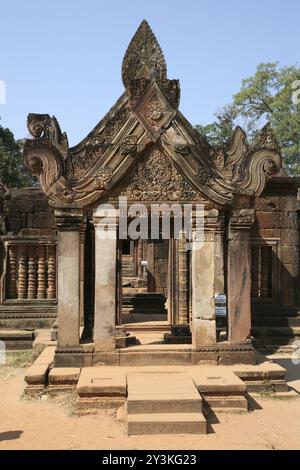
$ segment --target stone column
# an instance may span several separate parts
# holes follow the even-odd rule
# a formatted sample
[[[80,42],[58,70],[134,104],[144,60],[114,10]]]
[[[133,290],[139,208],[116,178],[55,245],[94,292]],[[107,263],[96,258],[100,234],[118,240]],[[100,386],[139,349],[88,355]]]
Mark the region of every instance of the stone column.
[[[58,348],[79,346],[79,323],[80,313],[79,290],[80,251],[80,230],[82,219],[82,210],[79,209],[55,211],[55,213],[58,230],[57,260],[58,274]]]
[[[79,272],[80,280],[80,295],[79,293],[80,301],[80,326],[84,326],[84,261],[85,245],[86,223],[82,223],[80,229],[80,274]]]
[[[107,215],[96,210],[94,214],[95,238],[95,314],[94,323],[94,344],[95,352],[111,352],[115,350],[115,333],[116,311],[116,286],[117,238],[117,225],[115,219],[112,218],[109,223],[107,217],[103,223],[102,217]],[[107,229],[105,237],[103,235],[105,229]]]
[[[198,234],[194,229],[191,255],[192,257],[192,343],[195,348],[202,346],[212,345],[216,344],[215,298],[215,232],[218,220],[218,211],[213,209],[205,214],[203,230]]]
[[[225,276],[224,255],[225,233],[225,216],[220,216],[216,227],[215,238],[215,293],[220,294],[225,294]]]
[[[232,344],[236,344],[244,342],[251,337],[251,255],[249,243],[250,230],[254,221],[254,209],[236,209],[232,211],[229,224],[228,243],[228,256],[227,269],[228,273],[227,292],[228,322],[228,341]]]

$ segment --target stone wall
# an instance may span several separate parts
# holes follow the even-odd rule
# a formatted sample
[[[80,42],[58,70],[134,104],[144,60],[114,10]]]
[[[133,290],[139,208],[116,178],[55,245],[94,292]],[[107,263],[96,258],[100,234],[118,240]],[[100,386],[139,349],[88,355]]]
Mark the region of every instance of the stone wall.
[[[0,305],[0,327],[36,327],[51,326],[57,315],[56,282],[56,247],[57,231],[55,223],[53,210],[49,207],[47,198],[39,188],[21,188],[2,191],[0,198],[0,271],[1,280]]]
[[[275,270],[273,278],[274,286],[274,302],[285,307],[298,307],[300,302],[299,295],[300,282],[299,279],[299,226],[298,211],[300,207],[297,195],[297,189],[299,185],[298,178],[277,177],[271,179],[268,183],[264,192],[260,197],[256,197],[254,202],[255,214],[255,223],[252,230],[251,237],[254,242],[261,240],[262,244],[270,244],[273,249],[273,270]]]
[[[161,239],[163,240],[151,240],[148,244],[148,250],[147,254],[148,260],[148,288],[149,292],[155,292],[163,294],[167,299],[168,279],[168,259],[169,247],[168,240]]]
[[[10,191],[3,196],[2,209],[0,204],[0,210],[6,226],[2,228],[2,235],[4,228],[4,233],[9,233],[13,235],[17,235],[26,237],[31,236],[40,237],[38,236],[56,237],[56,228],[53,211],[48,204],[47,198],[43,192],[37,188],[23,188]]]

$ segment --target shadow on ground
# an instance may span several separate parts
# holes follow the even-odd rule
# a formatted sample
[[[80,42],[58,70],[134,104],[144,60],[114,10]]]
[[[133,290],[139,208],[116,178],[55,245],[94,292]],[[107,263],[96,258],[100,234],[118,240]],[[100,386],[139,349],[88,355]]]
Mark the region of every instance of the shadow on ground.
[[[23,432],[24,431],[17,430],[15,431],[9,431],[0,433],[0,442],[2,441],[11,440],[15,440],[20,438]]]

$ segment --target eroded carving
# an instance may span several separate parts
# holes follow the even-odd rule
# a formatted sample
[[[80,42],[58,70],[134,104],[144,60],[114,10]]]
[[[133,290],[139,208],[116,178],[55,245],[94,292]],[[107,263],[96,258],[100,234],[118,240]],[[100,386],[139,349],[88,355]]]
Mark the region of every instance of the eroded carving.
[[[119,191],[114,192],[112,196],[120,195],[125,196],[130,200],[139,201],[161,201],[199,201],[203,202],[205,199],[191,187],[178,171],[167,156],[163,155],[162,151],[156,147],[151,147],[145,151],[141,159],[136,164],[134,168],[122,184]]]

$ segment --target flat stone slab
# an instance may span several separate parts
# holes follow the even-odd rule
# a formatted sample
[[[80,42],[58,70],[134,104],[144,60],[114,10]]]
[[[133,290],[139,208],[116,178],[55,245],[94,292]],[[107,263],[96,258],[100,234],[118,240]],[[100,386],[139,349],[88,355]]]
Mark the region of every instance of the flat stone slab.
[[[35,361],[34,364],[46,364],[50,365],[53,362],[54,358],[55,350],[55,346],[49,346],[45,348]]]
[[[128,394],[127,409],[129,414],[146,413],[196,413],[202,411],[202,399],[190,377],[184,372],[151,372],[141,373],[127,371]]]
[[[25,380],[28,385],[37,385],[37,384],[41,385],[45,385],[45,380],[47,372],[48,372],[49,366],[48,364],[34,364],[29,367],[29,368],[26,373]]]
[[[265,362],[260,364],[254,365],[246,365],[240,364],[242,365],[229,366],[234,373],[240,378],[244,380],[259,379],[284,379],[286,374],[286,369],[278,364],[271,362]]]
[[[145,396],[167,395],[174,396],[184,394],[194,398],[200,397],[196,389],[188,374],[184,372],[130,372],[127,368],[128,395],[132,396],[136,395]]]
[[[50,372],[48,376],[49,384],[52,385],[73,385],[77,384],[80,374],[81,369],[79,368],[70,368],[68,367],[64,368],[54,367]]]
[[[25,380],[28,385],[36,385],[38,384],[44,386],[46,383],[46,377],[48,373],[50,367],[53,361],[55,349],[55,347],[47,347],[38,357],[34,362],[28,369],[26,373]]]
[[[126,396],[127,389],[126,382],[126,374],[124,369],[120,367],[113,367],[101,366],[99,367],[87,367],[82,369],[81,374],[76,389],[79,396],[98,396],[100,397]]]
[[[17,339],[24,340],[34,340],[35,336],[34,335],[34,331],[23,330],[15,329],[0,329],[0,339],[5,341],[6,340],[15,340],[13,339],[19,340]]]
[[[229,369],[228,371],[226,367],[214,366],[211,367],[204,366],[195,368],[191,372],[192,377],[195,384],[199,392],[204,393],[224,393],[230,395],[246,393],[246,384]]]

